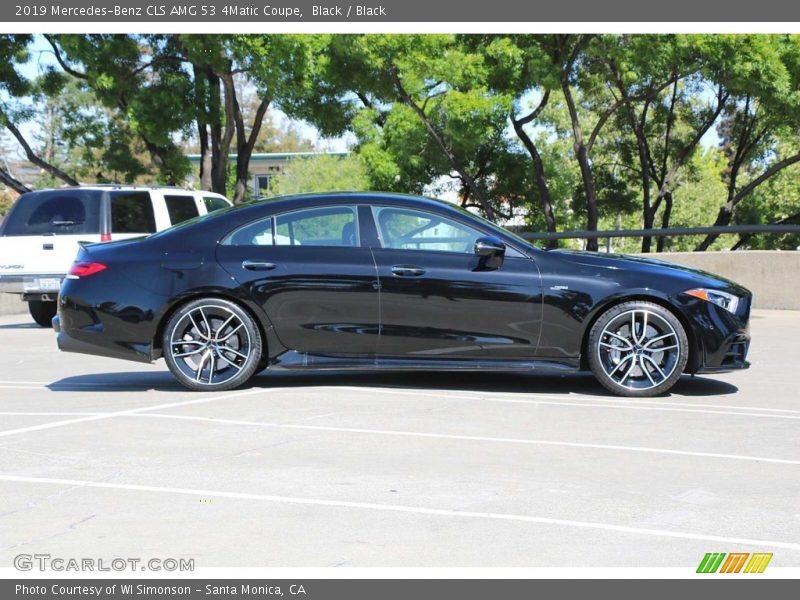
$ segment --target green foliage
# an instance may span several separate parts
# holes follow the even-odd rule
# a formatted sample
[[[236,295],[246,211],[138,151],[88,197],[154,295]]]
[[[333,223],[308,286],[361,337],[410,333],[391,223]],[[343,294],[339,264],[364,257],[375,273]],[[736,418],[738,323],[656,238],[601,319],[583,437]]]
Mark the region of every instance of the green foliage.
[[[7,191],[0,191],[0,224],[2,221],[3,217],[7,214],[14,202],[14,199],[11,193]]]
[[[310,192],[350,191],[364,191],[370,189],[370,181],[364,164],[358,156],[352,156],[340,157],[328,155],[320,155],[309,158],[300,158],[290,161],[285,170],[272,178],[270,190],[271,195],[280,195]]]
[[[799,162],[773,173],[771,169],[800,152],[800,35],[454,35],[450,34],[290,35],[86,35],[52,36],[62,58],[61,68],[47,67],[28,81],[18,67],[30,60],[31,35],[0,35],[0,125],[37,123],[40,131],[31,144],[46,161],[83,180],[184,182],[190,166],[184,155],[202,127],[219,138],[235,124],[230,149],[237,150],[254,129],[256,110],[265,100],[294,119],[314,124],[323,136],[349,135],[356,141],[348,158],[321,157],[294,163],[273,181],[273,193],[353,189],[374,189],[413,193],[453,192],[461,203],[499,216],[520,217],[530,229],[546,229],[549,209],[559,229],[582,229],[590,213],[592,192],[576,161],[580,144],[585,145],[601,227],[690,226],[731,223],[797,222],[800,209]],[[310,150],[313,146],[296,127],[276,125],[268,113],[251,149],[256,152]],[[215,185],[240,191],[247,169],[231,164],[217,170]],[[796,236],[755,236],[745,241],[750,248],[796,247]],[[236,86],[244,125],[232,122],[226,87]],[[694,249],[697,238],[667,239],[666,250]],[[617,249],[636,251],[642,240],[615,240]],[[729,248],[739,237],[723,235],[711,248]],[[36,185],[54,185],[58,180],[47,174]],[[751,190],[747,186],[766,172],[770,176]],[[227,147],[215,163],[225,166]]]

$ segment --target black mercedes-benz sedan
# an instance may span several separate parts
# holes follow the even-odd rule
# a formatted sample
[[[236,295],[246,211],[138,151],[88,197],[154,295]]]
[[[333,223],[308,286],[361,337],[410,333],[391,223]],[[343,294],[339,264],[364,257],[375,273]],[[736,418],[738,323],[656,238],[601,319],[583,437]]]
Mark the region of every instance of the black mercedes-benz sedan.
[[[445,202],[386,193],[333,193],[282,197],[217,211],[144,238],[84,245],[59,293],[59,312],[53,323],[61,350],[150,362],[163,356],[176,379],[193,390],[223,390],[240,386],[262,369],[320,370],[325,369],[549,370],[562,373],[589,369],[606,389],[624,396],[650,396],[668,391],[684,373],[717,372],[748,367],[750,291],[713,275],[652,260],[596,253],[542,250],[498,226]]]

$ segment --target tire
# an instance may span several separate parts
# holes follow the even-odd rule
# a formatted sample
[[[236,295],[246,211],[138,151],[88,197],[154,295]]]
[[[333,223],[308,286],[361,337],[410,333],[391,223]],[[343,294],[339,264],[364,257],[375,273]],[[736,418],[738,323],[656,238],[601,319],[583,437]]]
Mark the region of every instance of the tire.
[[[590,331],[587,343],[588,363],[596,379],[607,389],[617,395],[629,397],[648,397],[666,393],[680,379],[688,359],[689,345],[686,333],[679,319],[670,311],[661,305],[644,301],[630,301],[612,307],[601,314]]]
[[[30,314],[35,322],[42,327],[52,328],[52,320],[57,313],[57,302],[53,301],[30,300],[28,303]]]
[[[200,391],[222,391],[236,388],[246,383],[258,369],[261,362],[263,344],[259,328],[247,311],[234,302],[218,298],[203,298],[189,302],[174,313],[165,327],[162,342],[163,354],[169,369],[180,383],[191,390]]]

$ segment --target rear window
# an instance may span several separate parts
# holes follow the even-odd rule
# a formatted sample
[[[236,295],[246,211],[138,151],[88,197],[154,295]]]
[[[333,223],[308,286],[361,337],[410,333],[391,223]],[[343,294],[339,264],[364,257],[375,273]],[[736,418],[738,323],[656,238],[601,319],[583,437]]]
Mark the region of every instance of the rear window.
[[[111,197],[111,215],[112,233],[137,233],[141,234],[152,233],[156,231],[155,217],[149,192],[140,192],[112,192]]]
[[[189,195],[165,195],[164,197],[171,223],[174,225],[198,216],[199,212],[194,197]]]
[[[210,196],[204,196],[203,201],[208,213],[221,209],[226,208],[231,205],[222,198]]]
[[[18,199],[5,219],[2,234],[8,236],[43,235],[75,235],[100,233],[100,216],[102,191],[96,190],[66,189],[64,190],[48,190],[26,193]]]

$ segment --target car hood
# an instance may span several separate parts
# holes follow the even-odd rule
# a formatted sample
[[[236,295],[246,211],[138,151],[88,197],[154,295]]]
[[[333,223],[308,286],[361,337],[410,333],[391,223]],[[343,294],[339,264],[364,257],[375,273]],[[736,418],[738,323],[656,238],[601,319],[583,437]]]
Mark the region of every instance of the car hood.
[[[683,266],[661,260],[628,255],[566,250],[552,250],[547,252],[555,254],[570,262],[578,264],[600,268],[619,269],[644,272],[662,277],[670,277],[684,281],[689,285],[701,286],[713,289],[728,290],[739,294],[750,295],[749,291],[739,284],[720,276],[698,269]]]

